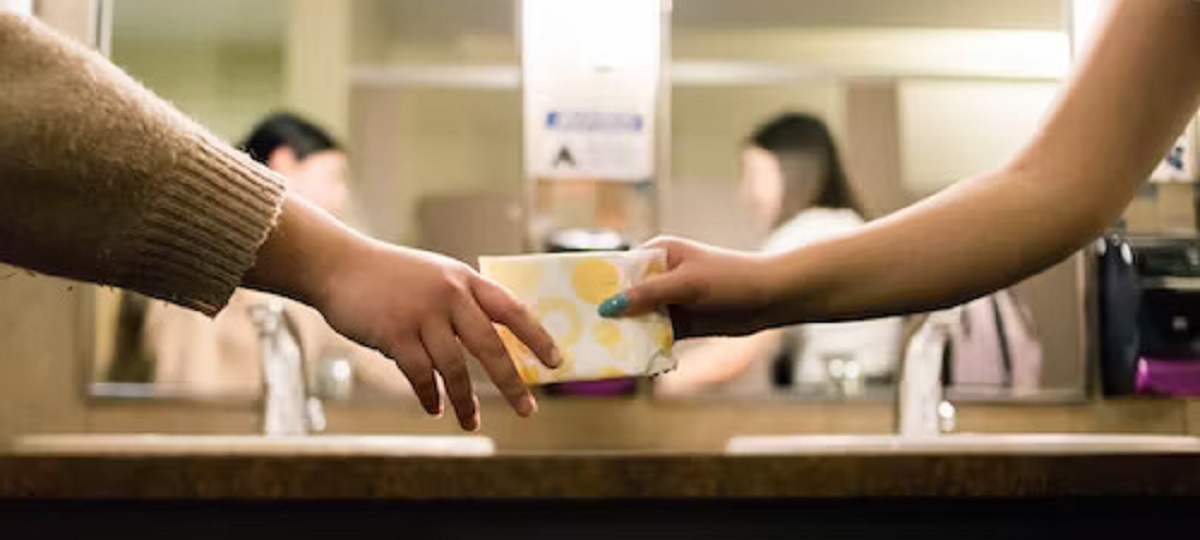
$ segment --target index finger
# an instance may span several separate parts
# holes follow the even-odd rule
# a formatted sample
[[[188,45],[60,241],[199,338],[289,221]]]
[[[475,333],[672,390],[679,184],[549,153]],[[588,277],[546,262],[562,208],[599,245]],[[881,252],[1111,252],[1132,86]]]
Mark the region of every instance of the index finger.
[[[665,251],[666,255],[666,264],[668,269],[672,269],[681,264],[686,252],[691,246],[688,241],[672,236],[658,236],[637,247],[637,249],[657,249]]]
[[[556,368],[562,364],[563,357],[552,337],[533,314],[519,301],[497,284],[481,279],[473,288],[473,293],[478,304],[488,318],[505,326],[538,357],[543,364],[551,368]]]
[[[651,278],[604,301],[599,308],[600,315],[606,318],[636,316],[655,311],[670,305],[693,304],[701,298],[701,291],[693,279],[680,269],[675,269]]]

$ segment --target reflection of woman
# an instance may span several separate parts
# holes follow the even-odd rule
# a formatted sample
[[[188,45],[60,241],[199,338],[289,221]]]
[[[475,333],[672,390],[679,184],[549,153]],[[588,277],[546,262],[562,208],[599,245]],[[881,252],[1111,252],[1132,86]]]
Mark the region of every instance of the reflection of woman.
[[[779,116],[757,129],[742,152],[742,187],[760,218],[774,230],[762,248],[767,252],[783,252],[856,229],[863,224],[862,209],[847,180],[835,144],[825,124],[816,117],[790,113]],[[888,376],[897,358],[902,326],[897,318],[871,321],[835,324],[807,324],[783,330],[770,330],[748,337],[713,341],[682,355],[679,370],[660,379],[658,390],[666,394],[688,394],[711,384],[736,382],[741,390],[766,391],[769,381],[769,361],[782,351],[791,351],[796,370],[792,381],[803,384],[827,381],[827,362],[836,359],[846,360],[865,377]]]
[[[146,348],[156,362],[154,382],[201,394],[243,393],[260,391],[262,374],[255,328],[249,315],[250,307],[268,302],[271,295],[240,289],[230,300],[228,307],[213,319],[166,303],[154,302],[147,311],[144,337]],[[344,217],[348,198],[345,182],[346,155],[326,132],[301,118],[287,113],[277,113],[262,120],[241,146],[252,158],[279,173],[286,179],[289,189],[337,217]],[[311,370],[325,354],[335,354],[352,359],[358,380],[377,390],[406,391],[408,387],[385,359],[346,340],[330,329],[316,311],[294,302],[285,302],[287,315],[295,324],[302,351]]]

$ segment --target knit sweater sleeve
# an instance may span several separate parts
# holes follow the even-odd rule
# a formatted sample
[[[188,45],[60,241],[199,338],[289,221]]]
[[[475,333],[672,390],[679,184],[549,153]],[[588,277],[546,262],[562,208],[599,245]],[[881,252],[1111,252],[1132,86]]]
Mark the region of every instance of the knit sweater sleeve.
[[[100,56],[30,18],[0,12],[0,261],[49,274],[127,288],[212,315],[221,309],[248,270],[280,213],[285,192],[280,177],[223,143]]]

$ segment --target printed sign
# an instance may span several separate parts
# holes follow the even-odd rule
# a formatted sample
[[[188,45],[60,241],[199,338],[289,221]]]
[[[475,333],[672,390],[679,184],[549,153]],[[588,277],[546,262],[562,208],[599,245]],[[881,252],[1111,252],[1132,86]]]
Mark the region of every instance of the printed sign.
[[[648,132],[649,118],[640,113],[576,110],[557,110],[546,113],[544,128],[539,135],[542,149],[549,150],[550,154],[533,157],[549,167],[538,174],[543,177],[563,177],[586,176],[622,180],[637,180],[649,178],[653,171],[653,133]]]

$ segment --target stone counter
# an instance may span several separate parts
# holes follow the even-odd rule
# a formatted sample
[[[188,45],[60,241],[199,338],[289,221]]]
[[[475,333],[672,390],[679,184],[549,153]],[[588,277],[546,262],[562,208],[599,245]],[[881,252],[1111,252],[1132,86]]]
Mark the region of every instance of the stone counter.
[[[82,499],[372,500],[522,499],[538,498],[605,499],[843,498],[1130,496],[1200,496],[1200,454],[1145,453],[1116,455],[949,454],[761,456],[586,454],[568,455],[505,455],[481,458],[326,456],[0,456],[0,498]]]

